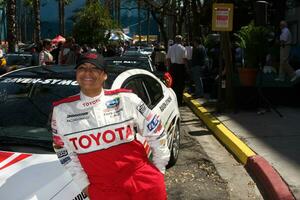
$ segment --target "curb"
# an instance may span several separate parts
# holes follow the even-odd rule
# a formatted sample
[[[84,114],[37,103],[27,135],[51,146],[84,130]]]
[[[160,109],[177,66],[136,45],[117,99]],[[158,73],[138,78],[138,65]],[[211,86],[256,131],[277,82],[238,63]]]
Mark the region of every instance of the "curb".
[[[275,169],[263,158],[257,154],[243,142],[231,131],[224,125],[196,100],[195,101],[189,93],[183,93],[183,99],[194,112],[206,125],[213,133],[216,138],[220,140],[223,145],[232,152],[232,153],[244,166],[262,188],[269,199],[280,200],[296,200],[286,184]]]

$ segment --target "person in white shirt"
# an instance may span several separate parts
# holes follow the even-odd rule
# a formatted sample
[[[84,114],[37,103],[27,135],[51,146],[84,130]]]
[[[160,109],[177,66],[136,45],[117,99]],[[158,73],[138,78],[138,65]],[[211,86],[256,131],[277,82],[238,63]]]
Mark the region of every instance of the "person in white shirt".
[[[287,74],[291,81],[295,81],[298,77],[298,76],[295,72],[295,71],[289,64],[289,56],[292,40],[291,34],[287,26],[287,25],[286,21],[281,21],[280,24],[281,33],[280,38],[280,62],[279,75],[277,79],[276,80],[280,81],[284,81],[285,79],[285,74],[286,76]]]
[[[51,53],[50,52],[52,49],[51,41],[50,39],[46,39],[44,40],[43,41],[43,49],[39,54],[39,65],[45,65],[54,64],[53,57]]]
[[[167,62],[169,67],[170,73],[173,79],[174,84],[173,85],[173,89],[176,94],[179,106],[182,106],[182,100],[183,92],[185,85],[185,70],[187,63],[187,53],[186,49],[182,44],[182,36],[178,35],[175,38],[175,44],[170,47],[169,47],[166,58],[167,58]]]

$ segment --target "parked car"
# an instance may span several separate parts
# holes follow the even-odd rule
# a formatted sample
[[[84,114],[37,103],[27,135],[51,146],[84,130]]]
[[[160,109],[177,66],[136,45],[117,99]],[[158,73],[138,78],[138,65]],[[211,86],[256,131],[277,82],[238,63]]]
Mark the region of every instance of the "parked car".
[[[74,182],[69,172],[64,169],[53,150],[52,143],[52,135],[50,131],[51,108],[52,102],[71,95],[77,94],[79,90],[78,84],[75,80],[75,73],[74,66],[37,66],[19,69],[0,76],[0,195],[1,199],[46,199],[58,200],[65,199],[87,199]],[[105,83],[105,89],[112,89],[125,88],[130,89],[135,93],[147,104],[149,108],[161,115],[162,123],[168,135],[168,144],[171,151],[171,158],[169,162],[169,167],[175,164],[178,157],[180,136],[180,116],[176,96],[173,90],[165,86],[160,79],[148,71],[140,69],[132,69],[128,70],[115,67],[108,68],[108,79]]]
[[[32,66],[32,54],[28,53],[9,53],[4,56],[6,60],[6,65],[9,66],[16,66],[18,68]]]
[[[170,74],[171,73],[158,71],[154,65],[153,66],[149,56],[123,56],[119,57],[108,57],[104,58],[105,62],[109,69],[111,67],[116,67],[122,69],[144,69],[151,72],[155,75],[162,81],[166,84],[167,87],[172,87],[173,81],[173,79]]]

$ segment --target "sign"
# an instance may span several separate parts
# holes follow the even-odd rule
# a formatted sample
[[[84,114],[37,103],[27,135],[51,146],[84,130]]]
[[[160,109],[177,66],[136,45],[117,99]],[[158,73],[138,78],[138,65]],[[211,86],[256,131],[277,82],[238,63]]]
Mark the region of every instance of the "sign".
[[[233,4],[227,3],[214,3],[213,6],[212,25],[212,30],[215,31],[232,31],[233,19],[233,8],[234,8]]]

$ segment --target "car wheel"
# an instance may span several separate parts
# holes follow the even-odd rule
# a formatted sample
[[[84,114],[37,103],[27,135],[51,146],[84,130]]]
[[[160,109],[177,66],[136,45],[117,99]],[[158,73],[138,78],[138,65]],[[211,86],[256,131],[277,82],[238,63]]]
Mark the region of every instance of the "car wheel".
[[[170,158],[169,162],[167,166],[167,168],[169,168],[175,165],[177,161],[179,153],[180,139],[180,127],[178,123],[177,124],[175,128],[175,132],[174,132],[172,144],[170,150]]]

